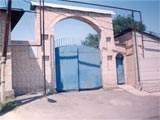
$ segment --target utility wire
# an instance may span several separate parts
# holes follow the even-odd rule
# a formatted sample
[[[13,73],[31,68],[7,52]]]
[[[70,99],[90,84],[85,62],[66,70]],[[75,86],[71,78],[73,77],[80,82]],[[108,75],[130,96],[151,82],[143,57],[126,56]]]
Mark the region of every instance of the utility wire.
[[[83,2],[71,0],[57,0],[59,1],[68,2],[81,4],[94,6],[105,7],[117,9],[129,11],[140,12],[140,11],[132,9],[125,8],[113,6],[105,5],[97,4],[93,3]]]

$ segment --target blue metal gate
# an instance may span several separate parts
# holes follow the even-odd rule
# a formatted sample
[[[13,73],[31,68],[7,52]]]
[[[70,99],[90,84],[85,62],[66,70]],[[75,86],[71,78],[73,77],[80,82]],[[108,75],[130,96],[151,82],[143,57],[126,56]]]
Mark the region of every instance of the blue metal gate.
[[[57,91],[62,91],[81,90],[94,89],[101,88],[101,77],[100,60],[99,51],[98,49],[84,46],[64,46],[56,48],[56,77]]]
[[[125,82],[124,75],[124,71],[123,60],[123,56],[120,54],[119,53],[116,57],[116,62],[117,76],[117,83],[120,84],[124,84]]]

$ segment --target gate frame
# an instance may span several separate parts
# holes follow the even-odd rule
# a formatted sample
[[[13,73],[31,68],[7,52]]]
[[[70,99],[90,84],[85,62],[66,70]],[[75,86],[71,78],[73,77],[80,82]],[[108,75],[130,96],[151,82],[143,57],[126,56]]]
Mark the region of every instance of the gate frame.
[[[112,14],[110,13],[100,13],[84,11],[76,10],[72,10],[60,8],[48,7],[45,6],[44,10],[45,14],[45,32],[48,37],[49,40],[46,40],[45,43],[47,47],[45,53],[46,51],[46,55],[50,56],[50,57],[49,61],[46,61],[46,70],[47,76],[46,74],[48,86],[47,84],[48,90],[55,91],[56,80],[55,73],[55,57],[51,54],[55,54],[55,51],[52,51],[55,47],[49,43],[55,43],[51,41],[53,40],[54,41],[53,35],[54,37],[54,32],[53,27],[59,22],[66,19],[71,18],[79,20],[88,24],[96,30],[99,36],[99,47],[101,60],[102,62],[101,67],[102,77],[101,75],[102,81],[102,87],[105,88],[118,85],[117,84],[116,77],[116,70],[115,66],[116,64],[114,59],[113,59],[109,61],[107,58],[110,56],[114,58],[115,54],[112,50],[116,47],[114,41],[113,31],[112,18]],[[36,14],[35,18],[36,38],[35,38],[38,44],[40,42],[39,29],[39,19],[40,15]],[[36,6],[35,9],[36,13],[39,13],[39,6]],[[40,59],[41,58],[40,56],[42,55],[39,55]],[[108,38],[110,38],[109,42]]]
[[[119,52],[120,53],[117,53],[115,57],[116,65],[116,69],[117,81],[117,85],[122,85],[126,84],[125,71],[125,58],[123,54]],[[117,66],[117,56],[120,55],[123,57],[123,71],[124,83],[120,84],[122,83],[118,83],[118,79]]]

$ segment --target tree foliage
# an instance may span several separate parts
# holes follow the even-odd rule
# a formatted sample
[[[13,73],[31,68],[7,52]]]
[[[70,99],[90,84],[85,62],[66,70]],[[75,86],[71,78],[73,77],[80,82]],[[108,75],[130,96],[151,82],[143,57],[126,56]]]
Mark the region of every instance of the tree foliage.
[[[140,30],[145,31],[146,27],[145,25],[138,21],[134,21],[134,22],[133,24],[132,16],[131,15],[125,16],[118,15],[113,21],[113,26],[114,34],[116,35],[129,28],[135,28],[136,30]]]
[[[132,18],[132,16],[131,15],[125,16],[118,15],[118,16],[114,18],[113,23],[114,36],[115,35],[116,35],[129,28],[135,28],[136,30],[140,30],[145,31],[146,27],[144,24],[140,24],[142,23],[138,21],[134,21],[134,24]],[[98,40],[98,34],[93,34],[89,33],[85,40],[85,41],[82,42],[83,45],[87,46],[94,47],[98,48],[99,43]]]
[[[82,43],[82,45],[85,45],[86,46],[98,48],[98,43],[99,45],[98,40],[98,35],[96,34],[92,34],[90,32]]]

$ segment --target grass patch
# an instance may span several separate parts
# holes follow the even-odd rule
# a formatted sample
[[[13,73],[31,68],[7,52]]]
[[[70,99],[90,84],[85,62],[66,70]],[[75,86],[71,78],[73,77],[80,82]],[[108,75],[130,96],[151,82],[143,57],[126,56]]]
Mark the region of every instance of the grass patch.
[[[3,105],[0,101],[0,112],[1,110],[3,106]]]

